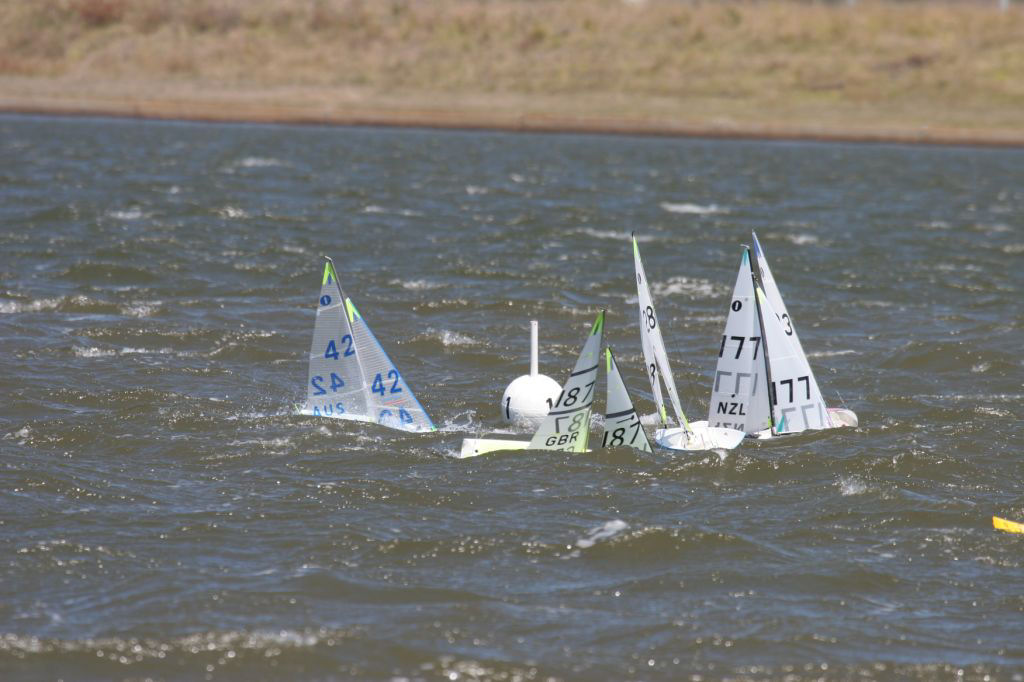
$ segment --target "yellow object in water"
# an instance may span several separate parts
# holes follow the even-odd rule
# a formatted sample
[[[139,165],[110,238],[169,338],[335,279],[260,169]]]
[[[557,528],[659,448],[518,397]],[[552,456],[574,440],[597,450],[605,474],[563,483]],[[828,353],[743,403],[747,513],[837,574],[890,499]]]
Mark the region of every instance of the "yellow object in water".
[[[1024,524],[1014,522],[995,516],[992,519],[994,528],[1014,533],[1024,533]]]

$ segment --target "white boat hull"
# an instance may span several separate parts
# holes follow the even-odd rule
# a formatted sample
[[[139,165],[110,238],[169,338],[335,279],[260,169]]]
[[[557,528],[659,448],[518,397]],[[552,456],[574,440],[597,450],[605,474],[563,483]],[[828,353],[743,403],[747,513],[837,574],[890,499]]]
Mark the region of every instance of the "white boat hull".
[[[827,408],[828,413],[832,424],[831,428],[852,427],[857,427],[859,424],[859,420],[856,414],[851,410],[843,408]],[[784,436],[795,435],[802,432],[793,432],[778,434],[773,434],[770,428],[765,430],[747,435],[747,437],[761,440],[765,440]]]
[[[529,441],[523,441],[496,439],[482,439],[468,438],[463,440],[459,456],[459,458],[468,458],[498,451],[521,450],[527,449],[529,445]]]
[[[717,427],[709,427],[707,421],[689,422],[690,429],[688,433],[685,428],[659,429],[655,434],[655,441],[659,446],[673,450],[692,451],[700,451],[716,449],[733,449],[741,443],[745,435],[742,431]]]

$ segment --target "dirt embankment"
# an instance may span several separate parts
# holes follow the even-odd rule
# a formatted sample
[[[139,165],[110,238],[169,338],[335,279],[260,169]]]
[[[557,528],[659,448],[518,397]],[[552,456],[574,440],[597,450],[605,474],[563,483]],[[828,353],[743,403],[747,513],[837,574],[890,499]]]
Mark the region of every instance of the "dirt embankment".
[[[860,2],[854,5],[771,1],[684,2],[677,0],[211,0],[6,0],[0,10],[0,111],[98,113],[183,118],[625,132],[1024,144],[1024,6],[1000,12],[995,2],[973,4]]]

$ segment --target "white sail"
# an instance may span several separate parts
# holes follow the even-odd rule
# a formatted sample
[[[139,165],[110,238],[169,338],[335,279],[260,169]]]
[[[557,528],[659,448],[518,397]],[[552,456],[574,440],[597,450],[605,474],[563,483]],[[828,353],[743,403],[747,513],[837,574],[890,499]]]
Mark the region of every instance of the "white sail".
[[[529,449],[583,452],[587,450],[591,411],[598,374],[600,352],[603,336],[604,310],[598,316],[571,373],[556,401],[529,443]]]
[[[781,425],[787,428],[781,429],[776,421],[776,431],[780,433],[798,431],[807,428],[826,428],[849,425],[857,426],[857,415],[849,410],[841,408],[829,408],[820,393],[798,336],[795,324],[787,309],[767,261],[756,234],[752,232],[753,245],[757,268],[756,275],[760,282],[763,293],[774,313],[774,317],[778,320],[778,327],[784,334],[793,354],[802,359],[802,364],[807,365],[807,372],[796,375],[798,382],[802,376],[807,376],[814,386],[804,392],[806,402],[818,401],[816,409],[823,408],[825,427],[813,426],[815,420],[798,419]],[[770,360],[775,363],[775,351],[770,349]],[[778,384],[773,365],[771,378]],[[788,384],[785,389],[784,398],[788,398]],[[804,428],[799,428],[801,423],[805,424]],[[814,399],[816,393],[820,398]],[[802,413],[805,408],[800,408]]]
[[[604,430],[601,443],[602,447],[617,447],[622,446],[631,447],[647,452],[652,452],[652,448],[622,379],[610,348],[606,348],[606,373],[607,395]]]
[[[833,426],[812,370],[798,342],[794,343],[795,336],[786,334],[791,325],[775,309],[764,291],[758,286],[757,293],[765,336],[766,350],[770,366],[771,389],[775,434],[793,433],[811,429],[825,429]]]
[[[755,302],[749,250],[744,249],[725,327],[720,344],[719,354],[710,401],[708,423],[711,427],[730,428],[755,434],[772,426],[768,397],[764,346]]]
[[[645,369],[651,384],[652,391],[663,425],[669,424],[661,392],[661,382],[663,382],[679,424],[688,430],[689,426],[683,412],[675,383],[668,360],[659,322],[656,314],[635,236],[632,237],[635,271],[637,285],[642,347],[645,363]]]
[[[408,431],[433,431],[434,425],[349,298],[344,296],[333,264],[329,259],[325,265],[309,362],[306,401],[300,410],[302,414],[380,423],[385,426]]]
[[[752,231],[754,256],[756,261],[756,268],[764,294],[781,321],[786,334],[792,344],[799,353],[803,356],[803,351],[792,319],[787,310],[758,239],[756,233]]]

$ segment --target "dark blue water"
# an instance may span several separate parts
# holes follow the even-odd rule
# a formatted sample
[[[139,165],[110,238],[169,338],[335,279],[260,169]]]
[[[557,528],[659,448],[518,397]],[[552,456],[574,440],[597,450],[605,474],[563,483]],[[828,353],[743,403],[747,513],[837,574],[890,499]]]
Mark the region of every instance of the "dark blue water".
[[[1024,521],[1021,342],[1024,236],[1024,151],[189,124],[7,117],[0,119],[0,677],[13,680],[554,679],[1024,679],[1024,540],[991,528],[992,514]],[[529,452],[455,460],[462,437],[507,431],[498,417],[501,392],[527,366],[528,321],[541,320],[542,371],[563,382],[598,309],[608,309],[607,336],[642,414],[654,411],[642,372],[629,232],[636,229],[677,377],[690,418],[703,419],[731,287],[750,230],[757,230],[827,401],[857,410],[861,427],[695,454],[610,450],[581,455]],[[335,258],[343,284],[440,429],[412,436],[372,425],[296,416],[293,405],[302,399],[323,253]]]

